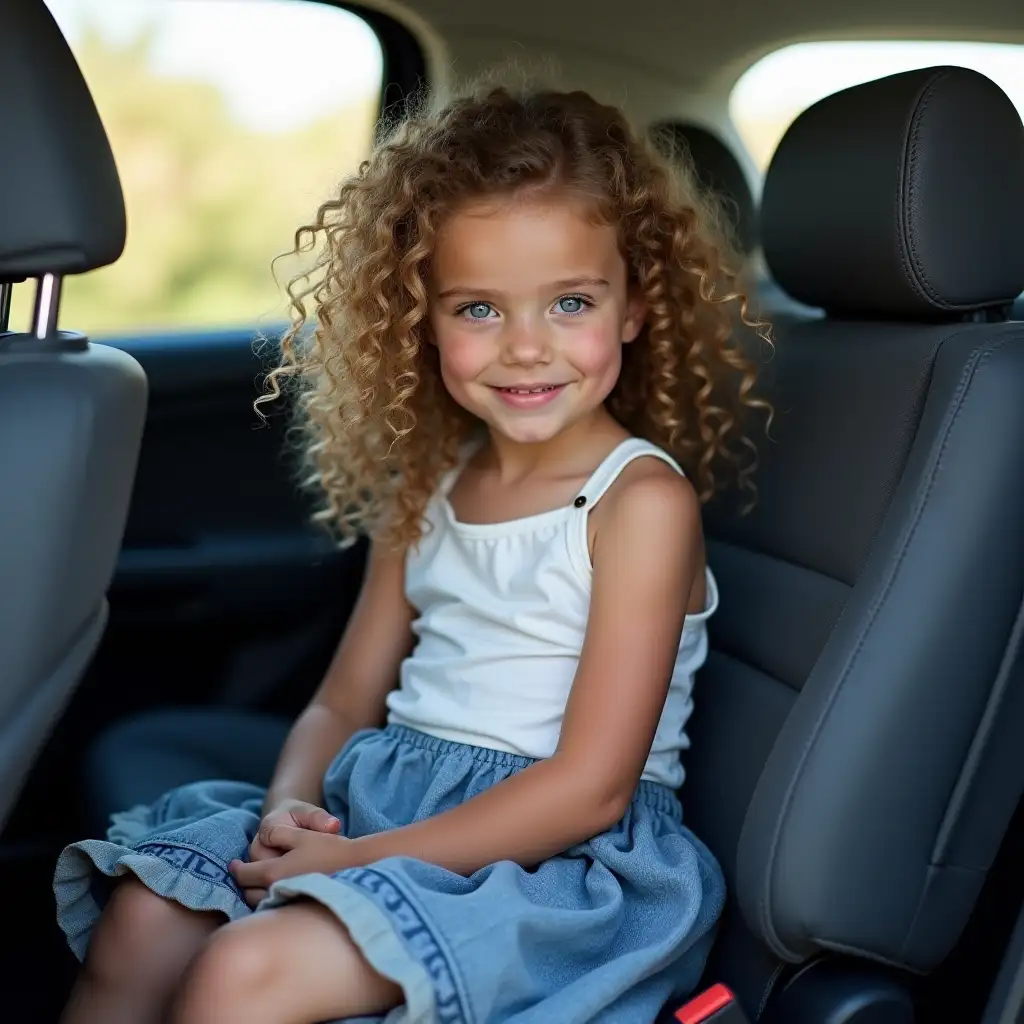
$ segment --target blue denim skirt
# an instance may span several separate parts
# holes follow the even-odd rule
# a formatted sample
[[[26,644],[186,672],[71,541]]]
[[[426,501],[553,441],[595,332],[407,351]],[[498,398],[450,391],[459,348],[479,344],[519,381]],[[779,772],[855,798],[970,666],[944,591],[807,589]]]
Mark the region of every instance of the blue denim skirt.
[[[316,900],[336,915],[371,965],[403,988],[406,1003],[378,1020],[391,1024],[650,1024],[666,1001],[689,994],[698,983],[724,901],[724,883],[719,866],[704,845],[682,825],[680,804],[670,789],[644,781],[618,826],[530,870],[505,860],[465,877],[412,858],[398,857],[332,874],[307,874],[276,883],[256,912],[303,898]],[[131,872],[153,891],[197,911],[221,911],[230,920],[252,914],[228,871],[230,860],[244,857],[259,824],[263,790],[247,784],[212,780],[175,789],[153,803],[114,816],[106,841],[86,840],[67,847],[58,859],[54,884],[59,922],[75,955],[83,958],[111,878]],[[324,806],[341,821],[343,834],[355,839],[434,816],[462,803],[527,766],[531,760],[501,752],[439,740],[400,726],[358,733],[346,745],[325,775]]]

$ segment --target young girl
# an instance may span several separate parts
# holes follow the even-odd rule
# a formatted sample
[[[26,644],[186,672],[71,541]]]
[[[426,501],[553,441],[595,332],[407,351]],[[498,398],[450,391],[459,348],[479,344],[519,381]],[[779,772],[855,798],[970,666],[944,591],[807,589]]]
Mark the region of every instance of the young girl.
[[[720,871],[708,850],[683,826],[678,798],[694,674],[707,656],[706,622],[719,600],[703,547],[699,510],[731,461],[750,474],[738,414],[753,405],[751,371],[729,339],[746,309],[695,196],[613,110],[580,93],[490,91],[411,122],[385,142],[296,239],[301,252],[324,237],[319,276],[291,289],[297,314],[269,391],[296,383],[325,518],[347,539],[367,530],[374,538],[360,600],[328,674],[289,736],[268,791],[227,781],[192,784],[114,818],[106,841],[80,841],[61,854],[55,882],[61,924],[84,966],[64,1021],[284,1024],[370,1017],[396,1024],[643,1024],[698,983],[725,892]],[[97,880],[117,879],[100,915]],[[311,339],[304,330],[309,300],[317,310]]]

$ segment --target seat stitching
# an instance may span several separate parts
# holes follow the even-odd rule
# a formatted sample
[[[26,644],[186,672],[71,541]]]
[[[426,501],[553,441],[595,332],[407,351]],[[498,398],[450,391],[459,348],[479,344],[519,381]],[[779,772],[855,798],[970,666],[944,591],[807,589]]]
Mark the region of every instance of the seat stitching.
[[[917,164],[921,127],[924,115],[937,87],[951,73],[942,72],[929,81],[918,96],[912,115],[905,157],[905,171],[906,197],[902,187],[899,194],[900,211],[900,259],[905,275],[913,290],[920,296],[942,309],[952,309],[957,308],[939,296],[931,286],[920,258],[911,213],[913,197],[917,190],[915,173]],[[912,266],[906,261],[909,254]]]
[[[937,451],[932,455],[930,469],[915,503],[911,521],[897,547],[896,557],[887,573],[880,593],[868,611],[867,620],[853,646],[836,684],[828,695],[821,712],[811,728],[784,796],[773,834],[766,867],[763,892],[759,904],[762,927],[775,952],[784,957],[797,955],[790,951],[774,929],[770,909],[775,860],[785,820],[791,808],[795,791],[817,737],[854,665],[874,622],[887,600],[896,576],[917,529],[928,499],[943,464],[942,460],[953,429],[962,409],[980,363],[1017,337],[1022,328],[1016,327],[996,344],[982,343],[972,352],[954,394],[954,406],[946,415]],[[961,331],[955,330],[942,339],[943,345]]]
[[[978,771],[978,763],[984,755],[984,749],[997,726],[1000,713],[1011,698],[1011,689],[1016,677],[1016,671],[1024,637],[1024,603],[1020,603],[1014,617],[993,686],[982,710],[975,735],[970,744],[960,772],[949,796],[946,807],[935,836],[930,861],[934,867],[948,867],[950,862],[939,859],[952,826],[950,821],[951,815],[955,816],[960,794],[964,789],[972,787]],[[955,864],[959,868],[975,868],[968,864]]]
[[[924,261],[920,258],[916,234],[913,228],[913,220],[908,212],[913,196],[917,190],[917,179],[916,170],[922,121],[937,88],[953,72],[945,71],[931,79],[919,96],[912,117],[912,125],[908,141],[906,182],[907,186],[907,203],[903,203],[903,193],[901,188],[899,199],[900,206],[899,221],[904,230],[900,231],[900,260],[910,285],[918,295],[925,298],[936,307],[946,311],[957,311],[972,308],[977,304],[950,301],[940,296],[929,280]],[[903,247],[905,241],[913,264],[913,274],[905,262]],[[1007,301],[1012,301],[1015,296],[1011,296]]]

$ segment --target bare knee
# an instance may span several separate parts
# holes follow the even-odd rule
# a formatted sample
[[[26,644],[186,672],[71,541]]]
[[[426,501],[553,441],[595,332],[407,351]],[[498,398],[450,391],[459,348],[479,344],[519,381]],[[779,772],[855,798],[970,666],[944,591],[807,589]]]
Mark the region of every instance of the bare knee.
[[[261,934],[264,929],[251,927],[255,922],[244,920],[221,928],[210,936],[189,967],[176,1005],[177,1015],[172,1016],[173,1021],[220,1020],[229,1005],[233,1012],[243,1011],[243,1002],[250,1000],[257,1008],[267,992],[276,988],[282,979],[281,952]]]
[[[92,935],[85,962],[85,970],[96,981],[120,987],[152,983],[154,972],[162,973],[161,966],[180,958],[173,955],[176,947],[192,945],[188,957],[215,925],[208,915],[195,913],[152,892],[133,876],[126,876],[116,887]]]
[[[172,1018],[174,1024],[231,1024],[237,1021],[321,1020],[378,1014],[401,1002],[402,994],[398,988],[372,971],[333,915],[314,905],[298,905],[258,913],[218,930],[208,940],[186,974]]]

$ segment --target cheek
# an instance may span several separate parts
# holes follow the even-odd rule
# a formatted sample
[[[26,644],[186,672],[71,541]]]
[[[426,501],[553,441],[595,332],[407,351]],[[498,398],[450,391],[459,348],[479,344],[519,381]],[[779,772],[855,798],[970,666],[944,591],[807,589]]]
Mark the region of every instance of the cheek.
[[[446,382],[455,383],[472,381],[480,375],[490,362],[489,345],[481,337],[471,335],[463,331],[449,329],[441,333],[435,332],[441,367]]]
[[[566,357],[572,365],[586,377],[604,380],[609,378],[613,384],[621,368],[622,343],[615,332],[602,325],[595,325],[594,328],[580,329],[574,333],[571,342],[565,351]]]

